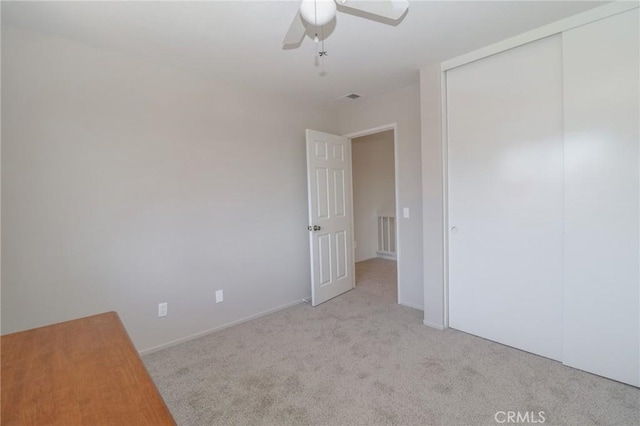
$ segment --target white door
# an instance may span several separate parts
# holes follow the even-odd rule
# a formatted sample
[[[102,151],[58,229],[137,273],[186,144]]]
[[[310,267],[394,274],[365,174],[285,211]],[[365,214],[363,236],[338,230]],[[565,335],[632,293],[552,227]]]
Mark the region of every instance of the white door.
[[[352,289],[355,284],[352,246],[351,177],[351,146],[348,138],[306,129],[308,195],[312,293],[312,305],[315,306]]]
[[[562,208],[563,151],[561,38],[553,36],[447,71],[449,199],[449,319],[450,327],[557,360],[562,357],[562,279],[563,275]]]
[[[565,194],[564,261],[565,265],[563,330],[563,360],[564,364],[640,387],[640,169],[640,36],[640,11],[636,9],[569,30],[563,34],[565,123]]]

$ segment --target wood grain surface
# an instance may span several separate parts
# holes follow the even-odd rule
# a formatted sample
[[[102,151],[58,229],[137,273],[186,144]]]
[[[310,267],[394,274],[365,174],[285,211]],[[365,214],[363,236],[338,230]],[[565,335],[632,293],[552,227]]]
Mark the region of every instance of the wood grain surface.
[[[176,425],[174,420],[142,362],[117,314],[111,312],[17,333],[1,336],[1,403],[0,424],[5,425]]]

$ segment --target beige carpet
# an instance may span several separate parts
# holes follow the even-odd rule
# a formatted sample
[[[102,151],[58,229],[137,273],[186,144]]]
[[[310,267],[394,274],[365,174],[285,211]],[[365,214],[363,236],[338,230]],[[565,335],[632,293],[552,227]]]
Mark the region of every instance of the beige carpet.
[[[316,308],[304,304],[145,356],[144,361],[179,425],[294,424],[347,425],[396,424],[401,425],[453,425],[496,424],[495,412],[519,411],[523,415],[544,412],[545,424],[588,425],[640,425],[640,389],[563,366],[559,363],[453,330],[437,331],[422,325],[422,312],[396,305],[395,262],[375,259],[357,264],[357,288]],[[506,418],[499,413],[498,420]]]

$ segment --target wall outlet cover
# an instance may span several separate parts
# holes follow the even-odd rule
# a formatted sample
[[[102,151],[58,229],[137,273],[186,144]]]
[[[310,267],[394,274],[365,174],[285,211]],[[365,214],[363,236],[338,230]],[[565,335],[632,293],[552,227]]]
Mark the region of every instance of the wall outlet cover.
[[[159,303],[158,306],[158,317],[163,317],[167,316],[168,312],[168,303],[164,302],[166,303]]]

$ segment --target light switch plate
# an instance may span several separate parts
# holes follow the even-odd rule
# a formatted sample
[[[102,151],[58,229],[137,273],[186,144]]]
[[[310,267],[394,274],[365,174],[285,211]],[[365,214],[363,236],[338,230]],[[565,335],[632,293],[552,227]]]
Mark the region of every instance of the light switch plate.
[[[223,302],[223,290],[217,290],[216,293],[216,303],[220,303]]]
[[[403,217],[405,218],[409,218],[410,216],[410,211],[408,207],[404,207],[406,208],[403,208]]]

